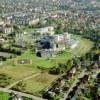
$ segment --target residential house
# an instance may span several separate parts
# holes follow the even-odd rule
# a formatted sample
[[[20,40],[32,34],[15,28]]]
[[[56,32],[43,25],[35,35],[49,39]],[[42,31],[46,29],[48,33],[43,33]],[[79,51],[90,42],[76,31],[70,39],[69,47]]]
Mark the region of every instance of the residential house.
[[[0,25],[3,25],[4,23],[4,21],[0,20]]]
[[[12,15],[11,22],[13,24],[15,24],[20,26],[23,25],[29,25],[30,21],[33,19],[33,15],[32,14],[22,13],[21,14],[17,14],[13,16]]]
[[[35,25],[41,20],[38,18],[33,18],[33,19],[29,21],[29,25]]]
[[[13,32],[13,27],[8,25],[6,25],[3,30],[4,33],[9,33]]]
[[[9,25],[1,25],[0,28],[0,32],[6,33],[10,33],[13,32],[13,27]]]

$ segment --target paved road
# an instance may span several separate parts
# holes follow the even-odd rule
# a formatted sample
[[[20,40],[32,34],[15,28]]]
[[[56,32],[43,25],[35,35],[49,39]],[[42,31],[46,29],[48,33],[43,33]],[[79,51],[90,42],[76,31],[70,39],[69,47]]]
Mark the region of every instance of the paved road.
[[[72,91],[73,87],[77,85],[76,84],[79,80],[77,79],[83,77],[86,73],[84,69],[79,75],[76,80],[71,86],[70,88],[67,92],[67,93],[64,94],[64,98],[60,99],[62,100],[66,100],[66,99],[71,91]]]
[[[40,97],[35,96],[30,94],[20,92],[9,89],[4,88],[0,88],[0,91],[4,92],[17,94],[17,95],[30,98],[34,100],[47,100]]]

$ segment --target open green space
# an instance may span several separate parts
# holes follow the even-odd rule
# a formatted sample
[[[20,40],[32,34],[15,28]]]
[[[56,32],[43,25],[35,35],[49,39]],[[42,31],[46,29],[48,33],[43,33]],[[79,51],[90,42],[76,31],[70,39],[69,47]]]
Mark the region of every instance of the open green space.
[[[21,67],[22,66],[33,67],[37,69],[37,66],[47,69],[52,67],[58,64],[59,63],[63,63],[72,57],[70,50],[68,48],[68,52],[67,50],[61,54],[58,54],[56,57],[52,58],[41,58],[37,57],[35,53],[29,50],[28,50],[23,54],[22,55],[17,57],[13,59],[8,59],[5,63],[4,61],[3,66],[7,66],[8,65],[14,67],[18,67],[16,66]],[[19,61],[21,59],[28,59],[32,60],[32,64],[26,65],[25,64],[21,65],[20,65],[16,63],[18,59]]]
[[[42,71],[38,68],[49,70],[48,69],[56,66],[57,64],[66,62],[67,60],[72,58],[73,56],[73,54],[75,54],[79,56],[83,55],[88,52],[92,48],[93,44],[90,40],[82,38],[79,36],[74,37],[79,40],[79,44],[78,47],[72,50],[68,49],[62,53],[57,55],[56,57],[50,58],[40,58],[36,57],[35,53],[33,51],[29,50],[28,50],[21,55],[22,56],[17,56],[17,57],[12,59],[8,59],[8,60],[2,63],[2,65],[0,65],[1,69],[0,67],[0,74],[4,73],[5,74],[11,77],[13,79],[10,82],[10,84],[19,80],[23,80],[25,78],[35,74],[40,73],[40,75],[25,81],[23,81],[26,85],[25,84],[25,88],[24,92],[28,92],[33,94],[41,96],[40,94],[43,89],[50,85],[50,83],[58,76],[48,74],[47,72],[41,73],[39,72]],[[15,63],[19,60],[21,60],[22,59],[28,59],[32,61],[32,63],[30,64],[21,64]]]
[[[39,75],[33,78],[22,82],[24,85],[25,86],[21,88],[20,86],[19,89],[19,90],[25,92],[40,96],[41,96],[43,90],[47,88],[50,84],[50,83],[56,79],[57,77],[57,75],[53,76],[55,75],[51,75],[46,72],[45,72],[43,73],[42,73]],[[19,86],[17,85],[15,86],[13,87],[15,88]],[[25,89],[22,89],[23,88]]]
[[[33,68],[37,69],[37,66],[47,69],[55,66],[59,63],[63,63],[67,61],[67,60],[72,58],[73,55],[81,56],[90,51],[90,50],[93,46],[93,42],[89,41],[91,40],[85,39],[79,36],[75,36],[75,40],[76,38],[79,42],[78,46],[75,48],[71,50],[70,49],[66,49],[66,51],[62,52],[64,53],[59,54],[55,57],[49,58],[38,58],[34,52],[30,50],[28,50],[20,56],[17,57],[13,59],[9,59],[5,62],[4,62],[3,66],[8,66],[17,67],[18,65],[18,67],[22,66],[20,67],[24,66],[29,67],[35,67]],[[32,60],[32,64],[26,65],[20,65],[16,64],[16,61],[21,59],[28,59]]]
[[[72,49],[72,53],[77,56],[81,56],[85,54],[90,51],[93,46],[93,42],[88,39],[83,38],[80,36],[77,35],[73,37],[79,41],[79,42],[78,46],[76,48]]]
[[[23,32],[30,33],[34,32],[35,28],[30,28],[27,26],[25,27],[24,27],[20,30]]]
[[[0,92],[0,100],[9,100],[9,93]]]

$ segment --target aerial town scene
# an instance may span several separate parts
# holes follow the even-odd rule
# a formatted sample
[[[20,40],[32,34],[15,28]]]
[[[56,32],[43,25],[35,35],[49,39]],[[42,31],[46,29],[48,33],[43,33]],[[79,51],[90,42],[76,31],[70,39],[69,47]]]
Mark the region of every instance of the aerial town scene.
[[[0,0],[0,100],[100,100],[100,0]]]

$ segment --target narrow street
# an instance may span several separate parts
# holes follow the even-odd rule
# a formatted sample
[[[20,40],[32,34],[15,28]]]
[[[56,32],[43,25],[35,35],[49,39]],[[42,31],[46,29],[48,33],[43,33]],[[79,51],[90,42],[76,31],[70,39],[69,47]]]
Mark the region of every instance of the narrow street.
[[[92,76],[92,77],[97,78],[95,77],[99,74],[97,73],[100,73],[100,69],[96,70],[95,70]],[[76,100],[76,98],[78,94],[78,93],[80,90],[80,88],[78,88],[75,94],[72,98],[72,100]]]
[[[85,68],[79,75],[76,80],[71,86],[67,92],[67,93],[64,94],[64,98],[60,99],[63,100],[67,100],[65,99],[69,96],[68,95],[73,88],[79,80],[77,79],[82,77],[86,74],[85,70],[86,72]]]
[[[40,97],[35,96],[30,94],[20,92],[9,89],[4,88],[0,88],[0,91],[9,93],[13,93],[17,95],[30,98],[34,100],[47,100]]]
[[[76,84],[79,80],[77,79],[82,77],[86,74],[89,74],[85,71],[87,70],[83,70],[83,72],[78,76],[80,77],[77,77],[76,81],[75,81],[67,92],[66,94],[65,92],[64,98],[60,100],[67,100],[65,99],[69,96],[68,95]],[[96,69],[95,71],[94,69],[94,74],[92,75],[95,79],[97,75],[99,72],[100,74],[100,69]],[[72,97],[72,100],[77,100],[75,99],[76,95],[77,97],[77,92],[74,97],[74,98],[74,99]]]

